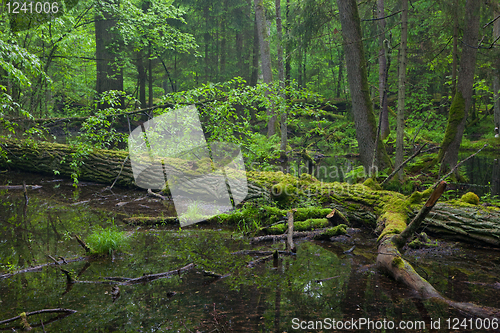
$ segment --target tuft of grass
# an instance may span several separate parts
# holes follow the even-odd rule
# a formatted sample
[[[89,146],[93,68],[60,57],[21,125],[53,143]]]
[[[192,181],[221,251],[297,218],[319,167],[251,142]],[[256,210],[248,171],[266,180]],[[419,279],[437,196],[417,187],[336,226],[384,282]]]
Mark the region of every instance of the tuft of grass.
[[[124,231],[120,231],[114,226],[105,228],[99,227],[94,230],[92,234],[87,237],[87,243],[96,254],[110,254],[114,251],[122,250],[126,246],[127,242],[127,237]]]

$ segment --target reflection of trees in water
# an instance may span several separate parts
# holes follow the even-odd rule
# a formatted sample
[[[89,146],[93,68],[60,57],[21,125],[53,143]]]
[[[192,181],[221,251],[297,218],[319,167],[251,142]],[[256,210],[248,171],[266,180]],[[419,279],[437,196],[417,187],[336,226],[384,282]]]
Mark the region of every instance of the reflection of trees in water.
[[[492,195],[500,195],[500,159],[495,159],[493,162],[492,172],[491,191]]]

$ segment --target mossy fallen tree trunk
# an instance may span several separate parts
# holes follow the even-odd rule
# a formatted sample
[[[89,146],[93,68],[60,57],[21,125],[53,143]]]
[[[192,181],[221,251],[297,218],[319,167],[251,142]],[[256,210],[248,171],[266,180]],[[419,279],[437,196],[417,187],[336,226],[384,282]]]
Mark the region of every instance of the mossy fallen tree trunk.
[[[285,208],[294,206],[302,201],[313,199],[317,206],[335,208],[351,223],[357,223],[373,229],[378,235],[378,265],[397,280],[402,282],[415,291],[423,298],[432,298],[479,317],[498,315],[498,310],[467,303],[454,302],[443,297],[426,281],[417,274],[408,262],[402,258],[398,247],[402,247],[402,242],[397,240],[399,235],[407,229],[407,221],[422,205],[421,201],[430,196],[432,191],[418,192],[408,197],[396,192],[380,190],[377,185],[369,181],[364,184],[324,183],[305,173],[299,178],[278,172],[248,172],[247,177],[250,184],[251,196],[266,196]],[[491,245],[498,246],[500,238],[500,209],[451,201],[436,206],[430,215],[421,224],[428,230],[436,233]],[[1,165],[26,171],[53,174],[53,170],[58,170],[62,176],[70,176],[73,171],[69,166],[71,156],[76,150],[70,146],[47,143],[29,145],[23,142],[3,141],[2,146],[11,162],[2,161]],[[117,183],[127,186],[134,186],[130,163],[124,163],[127,153],[113,151],[95,150],[88,153],[85,157],[80,178],[111,184],[120,173]],[[231,214],[219,214],[227,221],[249,218],[242,211]],[[273,208],[279,216],[274,219],[284,219],[284,210]],[[295,217],[300,216],[298,210]],[[123,164],[123,171],[119,172]]]

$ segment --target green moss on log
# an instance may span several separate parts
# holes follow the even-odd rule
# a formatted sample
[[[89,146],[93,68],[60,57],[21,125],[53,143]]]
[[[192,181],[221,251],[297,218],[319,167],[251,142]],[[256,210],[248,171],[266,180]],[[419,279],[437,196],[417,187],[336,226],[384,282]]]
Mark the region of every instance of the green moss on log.
[[[328,240],[332,237],[341,235],[345,235],[347,232],[347,226],[344,224],[340,224],[337,226],[328,228],[324,231],[319,234],[314,236],[314,239],[319,240]]]
[[[476,194],[472,192],[468,192],[461,197],[460,201],[470,204],[474,205],[478,205],[479,203],[479,198]]]

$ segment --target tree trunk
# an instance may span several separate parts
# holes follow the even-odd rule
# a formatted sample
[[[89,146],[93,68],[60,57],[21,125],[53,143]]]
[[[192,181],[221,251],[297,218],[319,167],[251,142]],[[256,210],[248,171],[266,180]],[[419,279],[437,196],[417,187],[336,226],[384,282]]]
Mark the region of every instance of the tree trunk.
[[[151,45],[149,45],[148,55],[149,53],[148,60],[148,106],[151,107],[153,106],[153,99],[154,95],[153,90],[153,84],[152,61],[153,61],[151,58]]]
[[[254,25],[253,46],[252,64],[251,71],[250,86],[254,86],[257,85],[258,79],[259,54],[259,36],[258,31],[256,14],[255,13],[254,20]]]
[[[146,103],[146,86],[147,74],[144,65],[144,58],[143,60],[144,52],[140,50],[137,54],[138,58],[137,59],[137,64],[139,87],[139,99],[141,107],[141,108],[145,108],[147,106]]]
[[[387,59],[388,55],[384,46],[386,24],[385,19],[381,19],[378,21],[380,30],[379,41],[379,58],[378,56],[379,64],[379,96],[381,112],[381,119],[379,120],[381,123],[381,134],[380,132],[381,139],[385,139],[389,134],[388,106],[387,97],[387,91],[386,87],[388,78],[388,68]],[[378,19],[385,17],[384,0],[377,0]]]
[[[399,166],[403,163],[404,155],[404,123],[405,101],[406,78],[407,46],[407,32],[408,16],[407,18],[408,10],[408,0],[402,0],[402,13],[401,19],[402,23],[401,34],[401,40],[399,56],[399,66],[398,89],[398,99],[397,122],[396,154],[395,161],[395,166]],[[402,179],[405,169],[401,168],[398,174],[399,178]]]
[[[278,68],[278,76],[280,89],[284,90],[285,86],[285,78],[283,56],[283,51],[282,44],[283,40],[282,35],[282,28],[281,5],[281,0],[275,0],[276,17],[277,39],[278,37],[277,46]],[[284,154],[286,158],[287,134],[287,109],[281,111],[281,125],[280,129],[281,133],[281,138],[280,149]],[[281,96],[285,98],[284,93],[280,92],[284,96]]]
[[[449,113],[449,117],[444,139],[441,145],[441,148],[436,161],[441,163],[441,174],[451,169],[457,164],[458,158],[458,152],[461,142],[468,113],[472,103],[472,92],[477,51],[480,13],[480,8],[481,2],[478,0],[467,0],[465,9],[466,21],[466,25],[464,31],[462,53],[460,64],[460,71],[458,76],[457,91],[454,97]]]
[[[454,17],[453,43],[452,60],[452,85],[451,96],[454,96],[456,93],[456,80],[457,76],[458,54],[458,27],[459,29],[458,22],[458,0],[455,0],[454,9],[455,14]]]
[[[116,31],[111,30],[117,24],[112,15],[103,3],[98,2],[96,5],[95,31],[96,41],[96,90],[98,95],[110,90],[114,90],[123,91],[123,69],[115,61],[118,50],[116,48],[111,50],[111,46],[120,45],[120,37]],[[103,103],[98,106],[104,108],[109,107],[108,103]],[[106,0],[107,4],[116,5],[113,0]],[[121,104],[123,108],[123,98]]]
[[[493,81],[494,103],[494,126],[500,129],[500,96],[499,92],[500,88],[500,51],[497,47],[494,52],[495,52],[494,57],[495,61],[494,66]],[[500,35],[500,19],[498,19],[494,22],[493,29],[493,39],[496,40]],[[494,12],[494,17],[497,17],[500,13],[497,9]],[[495,133],[499,134],[500,132]]]
[[[360,22],[356,1],[354,0],[337,0],[340,14],[340,18],[344,40],[344,50],[346,61],[348,81],[349,83],[352,102],[352,109],[361,161],[366,170],[370,170],[376,137],[377,127],[370,96],[367,76],[366,63],[362,41]],[[392,165],[386,151],[383,142],[379,139],[377,150],[377,166],[381,168]]]
[[[268,30],[264,10],[263,4],[263,0],[254,0],[255,11],[256,15],[256,20],[258,32],[260,48],[261,66],[263,77],[263,82],[269,85],[272,83],[272,72],[271,63],[270,48],[268,36]],[[270,137],[276,133],[276,116],[272,108],[267,110],[267,113],[269,118],[268,123],[268,127],[267,136]]]

